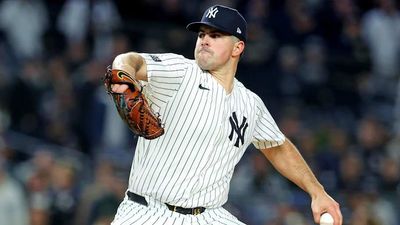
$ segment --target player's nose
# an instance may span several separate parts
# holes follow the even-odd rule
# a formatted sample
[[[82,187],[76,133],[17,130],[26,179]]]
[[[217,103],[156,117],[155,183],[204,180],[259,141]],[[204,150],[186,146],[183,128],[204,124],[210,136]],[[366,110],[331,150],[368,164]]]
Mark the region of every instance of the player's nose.
[[[209,35],[204,35],[201,39],[201,45],[204,46],[208,46],[209,45],[209,41],[210,39]]]

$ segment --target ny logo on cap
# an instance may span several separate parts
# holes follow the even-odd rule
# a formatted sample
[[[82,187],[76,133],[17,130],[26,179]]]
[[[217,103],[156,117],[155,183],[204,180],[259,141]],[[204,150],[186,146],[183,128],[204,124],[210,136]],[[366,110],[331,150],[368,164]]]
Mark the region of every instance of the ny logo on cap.
[[[217,11],[218,13],[218,9],[217,7],[213,7],[209,9],[206,15],[207,18],[215,18],[216,16]]]

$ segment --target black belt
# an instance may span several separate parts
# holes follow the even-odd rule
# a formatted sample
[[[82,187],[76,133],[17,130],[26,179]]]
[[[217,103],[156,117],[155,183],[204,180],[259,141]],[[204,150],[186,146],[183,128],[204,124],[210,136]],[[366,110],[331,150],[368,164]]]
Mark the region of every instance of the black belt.
[[[204,207],[186,208],[175,206],[165,203],[169,210],[179,213],[187,215],[187,214],[196,215],[203,213],[205,210],[205,208]],[[141,204],[145,206],[148,206],[148,203],[144,197],[136,194],[132,192],[128,191],[127,193],[128,199],[137,203]]]

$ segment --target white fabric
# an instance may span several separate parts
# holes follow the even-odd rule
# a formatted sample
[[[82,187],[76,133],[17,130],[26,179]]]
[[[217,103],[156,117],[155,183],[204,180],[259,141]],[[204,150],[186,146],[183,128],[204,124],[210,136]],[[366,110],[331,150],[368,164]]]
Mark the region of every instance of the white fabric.
[[[160,114],[162,121],[165,125],[165,134],[154,140],[146,140],[139,137],[131,170],[128,190],[135,193],[160,202],[187,208],[201,207],[218,209],[219,216],[215,215],[214,219],[230,215],[221,208],[228,198],[229,186],[235,167],[247,148],[252,143],[259,149],[268,148],[282,144],[285,138],[277,126],[261,99],[235,79],[233,91],[228,95],[224,88],[206,71],[201,70],[194,61],[175,54],[142,54],[146,61],[147,67],[148,82],[143,82],[145,94],[153,109]],[[174,217],[177,221],[168,218],[167,222],[161,220],[164,213],[155,211],[149,207],[133,214],[135,219],[130,219],[131,223],[116,223],[120,224],[142,224],[131,222],[138,218],[162,221],[155,224],[187,224],[187,218]],[[225,224],[222,220],[216,224]],[[241,224],[237,222],[228,224]],[[125,212],[121,208],[119,212]]]
[[[208,209],[200,215],[185,215],[170,211],[165,204],[155,201],[149,201],[149,205],[148,207],[129,200],[125,199],[119,207],[114,220],[110,225],[133,225],[131,224],[140,225],[245,225],[227,211],[221,207],[214,209]]]

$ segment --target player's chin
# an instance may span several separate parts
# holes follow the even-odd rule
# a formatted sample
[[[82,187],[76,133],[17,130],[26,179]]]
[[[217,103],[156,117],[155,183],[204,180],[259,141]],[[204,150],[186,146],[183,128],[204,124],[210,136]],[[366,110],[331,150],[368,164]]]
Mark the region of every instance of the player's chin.
[[[196,57],[196,61],[199,66],[202,70],[210,70],[212,67],[212,65],[208,59],[204,57]]]
[[[202,63],[198,63],[199,67],[203,70],[208,71],[212,70],[212,68],[213,68],[211,64]]]

